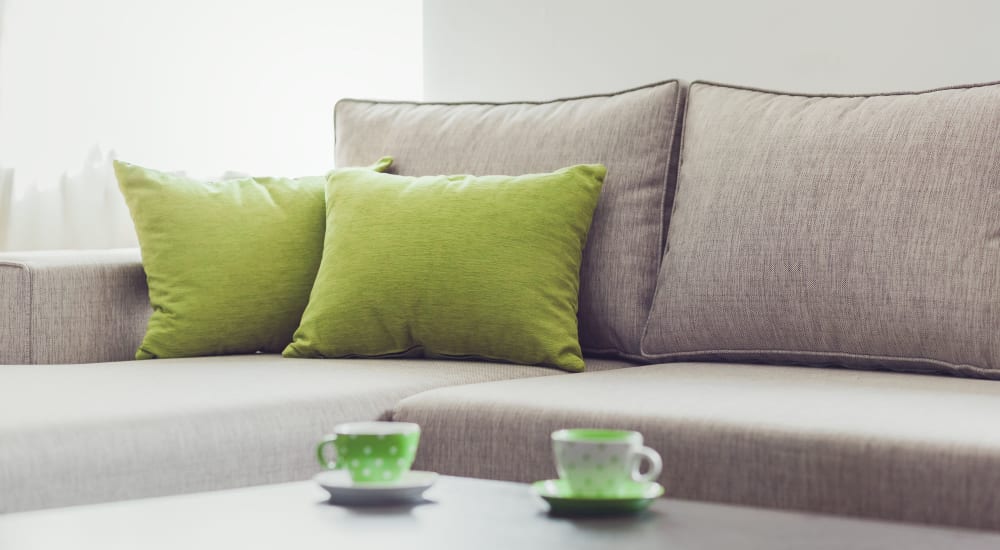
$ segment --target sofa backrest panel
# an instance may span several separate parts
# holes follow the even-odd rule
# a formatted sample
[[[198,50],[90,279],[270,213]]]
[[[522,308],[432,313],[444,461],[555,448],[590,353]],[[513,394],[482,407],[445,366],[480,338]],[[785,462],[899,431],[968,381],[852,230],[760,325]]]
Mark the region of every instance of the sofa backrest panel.
[[[395,157],[393,171],[405,175],[466,174],[519,174],[548,171],[579,163],[602,163],[609,168],[583,256],[579,310],[579,336],[585,354],[609,354],[638,359],[641,334],[653,296],[673,189],[678,124],[685,88],[674,80],[624,92],[539,103],[483,104],[404,103],[343,100],[336,106],[336,162],[338,166],[365,165],[386,154]]]
[[[643,346],[648,357],[657,360],[708,358],[922,371],[1000,378],[1000,84],[975,85],[915,93],[857,96],[813,96],[771,92],[698,82],[689,91],[676,195],[667,246]]]

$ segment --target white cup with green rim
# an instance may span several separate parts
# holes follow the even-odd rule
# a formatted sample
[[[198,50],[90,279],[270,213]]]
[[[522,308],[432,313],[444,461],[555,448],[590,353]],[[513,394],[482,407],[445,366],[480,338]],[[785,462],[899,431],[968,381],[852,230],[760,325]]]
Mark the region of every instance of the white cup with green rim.
[[[573,496],[593,498],[616,498],[635,492],[636,486],[655,481],[663,469],[660,455],[655,450],[644,446],[642,434],[635,431],[600,429],[563,429],[552,433],[551,437],[557,470],[560,478],[566,482]],[[641,473],[641,464],[644,460],[650,464],[646,473]]]
[[[414,460],[420,437],[420,428],[418,424],[403,422],[352,422],[335,426],[333,434],[325,436],[316,448],[317,458],[321,466],[327,469],[342,469],[347,471],[354,482],[372,483],[389,483],[398,481],[411,467]],[[328,454],[333,454],[332,458],[328,458]]]

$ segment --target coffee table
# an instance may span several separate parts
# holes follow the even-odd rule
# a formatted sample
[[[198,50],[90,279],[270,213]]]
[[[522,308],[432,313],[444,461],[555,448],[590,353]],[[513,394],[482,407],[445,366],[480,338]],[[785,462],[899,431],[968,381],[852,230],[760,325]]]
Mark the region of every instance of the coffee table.
[[[21,513],[0,516],[0,546],[3,550],[110,549],[306,549],[331,548],[419,550],[424,549],[595,549],[599,548],[656,549],[764,549],[923,548],[1000,549],[1000,534],[862,520],[687,501],[661,499],[641,516],[596,519],[565,519],[548,517],[545,503],[532,494],[528,485],[443,476],[426,494],[426,502],[410,506],[347,508],[326,504],[326,493],[312,482],[304,482]]]

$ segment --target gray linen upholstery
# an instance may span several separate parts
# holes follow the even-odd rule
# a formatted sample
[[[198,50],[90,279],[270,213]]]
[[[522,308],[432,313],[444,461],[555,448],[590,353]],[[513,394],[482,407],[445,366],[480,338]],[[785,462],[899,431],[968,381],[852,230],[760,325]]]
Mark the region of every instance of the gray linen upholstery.
[[[295,360],[273,355],[251,355],[75,365],[8,366],[0,370],[0,513],[40,508],[227,488],[308,478],[317,471],[312,446],[338,422],[384,419],[393,405],[403,397],[440,386],[524,377],[560,376],[561,370],[485,362],[400,360]],[[605,361],[596,368],[623,365]]]
[[[994,420],[1000,416],[1000,384],[978,380],[896,373],[741,364],[675,363],[601,372],[484,384],[434,390],[404,399],[396,408],[392,419],[419,423],[424,430],[415,468],[450,474],[527,482],[556,476],[548,437],[553,430],[569,427],[636,428],[663,457],[664,471],[660,480],[671,497],[1000,530],[1000,433]]]
[[[594,217],[583,258],[579,310],[579,333],[583,352],[639,358],[641,334],[652,298],[673,190],[676,121],[681,111],[683,87],[675,80],[624,92],[541,103],[486,104],[482,103],[430,104],[341,100],[336,107],[336,166],[362,165],[387,154],[395,158],[391,171],[404,175],[467,174],[520,174],[549,171],[579,163],[601,163],[607,165],[608,173]]]
[[[145,331],[146,323],[151,312],[144,273],[137,248],[116,250],[52,251],[0,254],[0,364],[38,364],[116,361],[132,359]]]
[[[844,365],[852,367],[944,372],[959,375],[1000,378],[1000,83],[907,94],[864,96],[805,96],[745,89],[697,82],[690,87],[674,210],[655,297],[643,342],[643,353],[655,360],[719,359],[737,361]]]

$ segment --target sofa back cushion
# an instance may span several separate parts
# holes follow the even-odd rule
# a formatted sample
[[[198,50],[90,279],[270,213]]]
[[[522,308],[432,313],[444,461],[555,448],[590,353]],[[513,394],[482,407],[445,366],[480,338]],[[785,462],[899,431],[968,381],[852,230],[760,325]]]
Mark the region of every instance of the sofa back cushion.
[[[1000,84],[977,85],[915,93],[860,96],[807,96],[695,82],[689,93],[675,204],[654,303],[643,342],[643,352],[656,361],[705,358],[898,369],[1000,378]]]
[[[410,176],[450,174],[513,175],[552,171],[568,165],[598,163],[609,168],[583,256],[579,305],[579,338],[585,354],[610,354],[639,359],[641,334],[653,296],[673,187],[672,163],[678,115],[684,91],[676,80],[624,92],[539,103],[406,103],[342,100],[336,105],[336,165],[349,166],[389,153],[395,158],[391,172]]]

